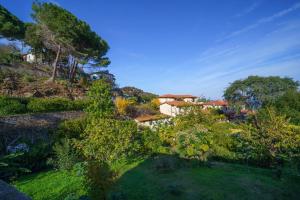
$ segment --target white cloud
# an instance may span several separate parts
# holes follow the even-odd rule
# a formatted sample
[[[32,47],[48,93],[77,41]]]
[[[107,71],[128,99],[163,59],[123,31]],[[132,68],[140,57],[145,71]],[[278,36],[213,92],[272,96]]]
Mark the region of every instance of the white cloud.
[[[237,36],[241,34],[249,31],[265,23],[267,23],[273,21],[278,18],[282,17],[290,13],[299,9],[300,7],[300,3],[297,3],[292,6],[286,9],[274,14],[271,16],[265,17],[260,19],[255,23],[245,27],[239,30],[235,31],[231,33],[223,39],[229,39],[233,37]]]
[[[256,9],[260,4],[261,3],[256,2],[252,4],[244,10],[233,17],[241,17],[250,13]]]
[[[246,42],[234,44],[230,41],[218,46],[212,47],[201,53],[199,57],[193,59],[181,65],[179,63],[180,68],[173,68],[174,72],[170,71],[164,75],[160,74],[162,80],[158,83],[164,86],[164,91],[191,93],[197,95],[204,94],[209,97],[216,98],[221,98],[224,90],[230,82],[238,79],[245,78],[250,75],[262,75],[266,76],[271,75],[289,76],[299,80],[300,78],[300,42],[299,38],[300,32],[300,21],[290,21],[279,25],[275,31],[273,30],[264,37],[262,37],[254,42],[250,40]]]

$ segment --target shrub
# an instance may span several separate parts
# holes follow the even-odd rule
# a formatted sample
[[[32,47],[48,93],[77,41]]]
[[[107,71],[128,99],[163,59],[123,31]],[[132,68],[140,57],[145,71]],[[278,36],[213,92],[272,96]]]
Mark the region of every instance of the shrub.
[[[13,153],[15,154],[11,154],[3,156],[0,157],[0,179],[2,179],[6,181],[14,180],[15,179],[21,175],[25,173],[29,173],[30,171],[29,169],[22,167],[22,166],[18,161],[17,159],[23,155],[25,153]]]
[[[55,131],[56,139],[58,139],[59,140],[63,138],[72,139],[76,139],[80,138],[80,136],[84,131],[87,125],[87,120],[84,116],[83,118],[73,119],[64,121],[61,123],[60,124],[56,132]]]
[[[151,105],[153,109],[158,110],[159,110],[160,102],[158,98],[154,98],[156,99],[152,99],[150,105]]]
[[[77,146],[79,146],[87,158],[92,158],[102,162],[106,162],[109,164],[119,159],[126,157],[131,156],[136,152],[140,151],[140,145],[139,141],[137,124],[132,121],[123,121],[112,119],[105,119],[99,118],[91,120],[82,136],[84,138],[78,142]]]
[[[89,116],[101,118],[109,118],[114,117],[115,113],[115,108],[114,104],[112,100],[112,86],[106,81],[102,79],[99,80],[95,81],[94,81],[88,92],[89,101],[89,105],[87,106],[86,110],[89,115]]]
[[[35,78],[33,76],[29,75],[24,75],[23,78],[24,81],[27,82],[34,82],[35,80]]]
[[[289,161],[295,156],[299,155],[300,133],[299,129],[291,125],[285,117],[280,115],[276,112],[274,108],[266,108],[259,111],[257,115],[255,115],[251,121],[253,124],[248,126],[240,135],[239,148],[236,150],[245,154],[244,156],[252,160],[258,165],[266,167],[274,167],[282,165],[284,161]]]
[[[109,189],[112,185],[114,181],[115,176],[116,176],[114,172],[112,172],[107,164],[102,162],[96,161],[88,161],[87,164],[86,174],[85,175],[86,185],[88,189],[88,196],[93,200],[103,199],[107,199],[107,196]]]
[[[121,97],[117,97],[115,101],[115,103],[117,110],[119,114],[123,115],[127,114],[127,110],[128,106],[132,104],[130,101],[125,99]]]
[[[191,159],[197,159],[201,161],[207,161],[208,157],[211,153],[211,146],[213,142],[212,140],[212,136],[207,132],[202,132],[198,130],[189,130],[191,131],[179,132],[178,132],[176,140],[177,140],[177,144],[176,147],[177,151],[181,157]]]
[[[21,101],[15,98],[3,97],[4,96],[0,97],[0,116],[14,114],[18,114],[26,112],[26,108],[25,104],[22,104]]]
[[[82,110],[86,105],[87,104],[85,100],[77,100],[73,101],[68,99],[60,98],[32,98],[29,102],[27,106],[28,111],[31,112],[46,112],[57,111],[76,110]]]
[[[56,167],[63,170],[71,170],[75,164],[79,161],[79,158],[76,152],[71,143],[71,140],[67,139],[63,139],[59,142],[55,143],[55,146],[54,144],[53,149],[55,156],[54,160],[52,162],[54,165]]]

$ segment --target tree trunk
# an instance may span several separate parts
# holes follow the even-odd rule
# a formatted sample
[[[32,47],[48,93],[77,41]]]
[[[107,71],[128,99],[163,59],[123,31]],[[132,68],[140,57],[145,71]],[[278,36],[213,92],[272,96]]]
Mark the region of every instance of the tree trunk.
[[[74,82],[74,79],[75,77],[78,64],[77,60],[76,62],[75,60],[71,73],[70,81],[73,82]]]
[[[54,61],[52,65],[53,66],[53,70],[52,77],[49,79],[53,82],[54,82],[56,77],[57,71],[57,65],[60,55],[61,51],[61,47],[62,46],[58,45],[58,49],[55,60]]]

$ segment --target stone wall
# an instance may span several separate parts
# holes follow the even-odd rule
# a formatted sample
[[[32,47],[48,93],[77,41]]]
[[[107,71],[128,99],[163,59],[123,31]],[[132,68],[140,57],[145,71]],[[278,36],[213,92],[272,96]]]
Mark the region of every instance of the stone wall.
[[[31,114],[17,115],[4,117],[0,117],[0,139],[2,150],[4,149],[9,145],[13,145],[25,140],[26,141],[30,141],[31,144],[38,140],[49,140],[49,133],[57,127],[61,121],[80,117],[84,115],[84,113],[80,111],[68,111],[66,112],[55,112],[51,113]]]

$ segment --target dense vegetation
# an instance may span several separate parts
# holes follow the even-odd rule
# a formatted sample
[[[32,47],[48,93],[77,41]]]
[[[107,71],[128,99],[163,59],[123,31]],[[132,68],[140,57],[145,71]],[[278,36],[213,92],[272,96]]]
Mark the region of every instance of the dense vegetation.
[[[0,116],[13,115],[13,114],[34,113],[50,112],[59,111],[78,110],[82,110],[84,109],[87,102],[86,100],[71,100],[63,98],[18,98],[14,97],[0,96]]]
[[[300,106],[299,83],[289,78],[251,76],[244,80],[237,80],[226,89],[224,96],[230,103],[230,112],[237,113],[242,109],[250,112],[242,117],[233,119],[225,112],[213,109],[202,110],[196,107],[183,114],[170,119],[169,123],[163,123],[151,128],[140,126],[132,119],[141,115],[158,114],[159,103],[155,95],[133,87],[118,88],[115,82],[115,77],[107,71],[101,71],[99,80],[90,80],[85,72],[79,70],[79,66],[106,67],[110,62],[105,55],[109,48],[107,43],[91,29],[89,25],[66,10],[54,4],[34,2],[33,7],[33,23],[26,25],[1,6],[0,11],[0,22],[6,22],[0,28],[0,35],[9,39],[18,39],[27,44],[36,55],[41,54],[49,61],[46,65],[52,64],[52,72],[48,77],[51,81],[40,79],[48,84],[63,82],[68,92],[73,90],[75,84],[87,94],[84,100],[73,100],[72,95],[65,97],[46,98],[36,91],[36,97],[14,97],[14,92],[18,90],[20,85],[35,82],[35,89],[40,82],[33,81],[34,76],[23,76],[13,70],[4,71],[0,70],[0,83],[7,96],[0,96],[0,115],[46,112],[69,110],[83,110],[86,114],[82,118],[65,121],[50,135],[47,142],[39,142],[22,145],[0,157],[0,178],[15,184],[19,189],[36,199],[162,199],[183,199],[187,197],[193,199],[258,199],[296,199],[299,188],[300,158]],[[0,48],[3,53],[0,57],[0,63],[13,68],[19,56],[17,48],[4,46]],[[33,174],[19,178],[28,172]],[[58,80],[58,70],[61,75]]]

